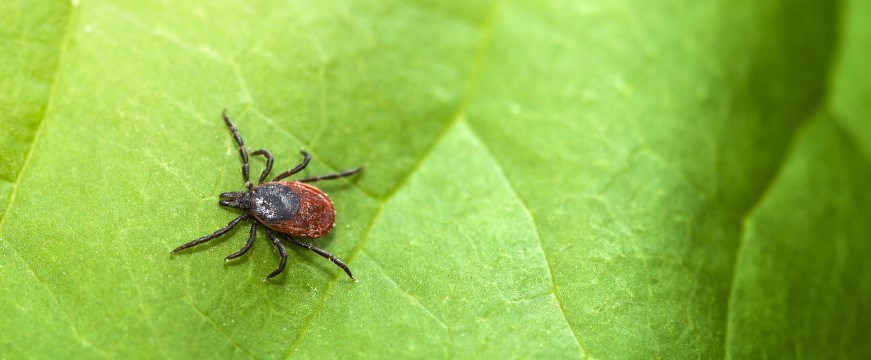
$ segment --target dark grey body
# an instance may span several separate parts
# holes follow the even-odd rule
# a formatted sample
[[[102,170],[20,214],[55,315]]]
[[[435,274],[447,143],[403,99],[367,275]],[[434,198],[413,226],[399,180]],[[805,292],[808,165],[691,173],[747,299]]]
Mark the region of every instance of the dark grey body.
[[[274,223],[294,219],[299,211],[300,207],[300,196],[289,187],[277,182],[270,182],[259,186],[255,188],[250,192],[232,192],[221,194],[221,199],[220,204],[226,206],[247,210],[257,218],[269,223]]]
[[[327,195],[317,188],[300,182],[275,181],[259,185],[248,192],[230,192],[221,194],[221,205],[247,210],[249,214],[268,227],[283,234],[311,238],[318,238],[324,236],[335,226],[335,211]]]

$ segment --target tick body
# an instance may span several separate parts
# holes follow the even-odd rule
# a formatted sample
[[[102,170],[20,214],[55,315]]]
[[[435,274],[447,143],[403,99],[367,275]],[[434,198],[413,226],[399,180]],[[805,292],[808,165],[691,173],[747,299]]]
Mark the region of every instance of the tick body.
[[[298,240],[294,237],[315,238],[323,237],[331,231],[335,223],[335,210],[328,196],[318,188],[308,184],[316,181],[336,179],[352,175],[360,171],[359,167],[338,173],[306,178],[296,181],[281,181],[305,169],[310,160],[310,155],[302,149],[303,161],[292,169],[280,174],[269,182],[264,182],[271,171],[274,159],[266,149],[253,151],[250,155],[263,155],[266,159],[266,167],[260,176],[258,185],[253,186],[249,179],[249,155],[240,134],[225,112],[223,117],[239,147],[239,152],[242,159],[242,176],[247,190],[240,192],[226,192],[219,195],[219,205],[244,210],[246,213],[234,219],[225,227],[211,234],[177,247],[173,253],[207,242],[226,233],[243,221],[247,220],[251,222],[250,235],[247,243],[238,251],[226,257],[227,261],[243,255],[252,247],[259,226],[263,225],[266,233],[281,254],[281,260],[277,269],[268,275],[267,279],[276,276],[284,270],[287,257],[285,249],[279,238],[312,251],[331,261],[344,270],[351,279],[355,279],[347,265],[331,254],[311,244]]]
[[[330,232],[334,225],[335,219],[335,211],[329,197],[318,188],[301,182],[295,182],[276,181],[259,185],[250,193],[245,193],[241,196],[250,198],[249,203],[249,213],[258,221],[272,230],[289,235],[310,238],[320,238]]]

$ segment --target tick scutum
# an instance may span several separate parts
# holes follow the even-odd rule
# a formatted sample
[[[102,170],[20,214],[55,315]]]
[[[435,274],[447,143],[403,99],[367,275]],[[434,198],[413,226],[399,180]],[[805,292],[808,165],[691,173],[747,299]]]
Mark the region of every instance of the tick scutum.
[[[271,182],[259,186],[254,189],[254,193],[251,199],[251,206],[250,210],[253,215],[262,222],[268,224],[273,224],[294,219],[299,211],[300,205],[300,196],[290,188],[280,183],[275,182]]]

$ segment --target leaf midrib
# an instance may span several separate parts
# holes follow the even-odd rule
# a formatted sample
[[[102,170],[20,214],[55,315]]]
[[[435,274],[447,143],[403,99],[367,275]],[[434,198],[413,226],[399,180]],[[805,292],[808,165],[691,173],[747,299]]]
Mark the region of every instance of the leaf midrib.
[[[731,326],[732,306],[735,295],[737,273],[748,233],[748,225],[752,217],[771,194],[775,186],[783,175],[789,160],[797,150],[797,146],[810,130],[814,122],[819,119],[815,115],[828,109],[828,101],[832,93],[832,75],[836,68],[831,55],[838,53],[838,48],[832,48],[827,67],[825,79],[825,91],[820,93],[815,106],[805,113],[801,122],[794,126],[791,131],[789,143],[776,164],[777,168],[766,181],[764,186],[754,199],[744,210],[741,217],[738,241],[736,245],[730,277],[727,297],[725,301],[723,350],[722,354],[725,359],[731,359],[729,343],[735,329]]]
[[[538,223],[533,213],[524,199],[520,196],[515,187],[505,173],[502,165],[492,153],[489,146],[485,143],[471,125],[467,124],[470,132],[480,144],[485,151],[485,155],[495,164],[501,178],[504,181],[515,200],[520,204],[531,223],[535,232],[536,242],[543,257],[549,274],[551,291],[569,330],[572,334],[575,341],[582,354],[584,359],[588,358],[588,354],[583,344],[583,342],[578,330],[572,324],[567,313],[562,299],[557,290],[557,286],[554,272],[551,265],[551,261],[547,254],[542,243],[542,238]]]
[[[464,95],[452,116],[432,142],[394,187],[378,200],[379,206],[364,230],[360,243],[352,252],[348,258],[348,264],[352,263],[363,250],[369,238],[370,231],[380,217],[387,202],[407,184],[409,179],[419,170],[422,165],[432,154],[437,147],[445,138],[452,128],[461,122],[467,109],[475,98],[477,87],[483,67],[488,59],[493,30],[499,19],[499,13],[503,4],[503,0],[492,0],[489,10],[483,22],[477,30],[478,34],[478,39],[473,57],[471,73],[464,89]],[[307,316],[298,336],[293,340],[288,348],[281,357],[286,360],[299,346],[313,320],[319,313],[339,276],[335,275],[324,290],[323,295],[311,313]]]

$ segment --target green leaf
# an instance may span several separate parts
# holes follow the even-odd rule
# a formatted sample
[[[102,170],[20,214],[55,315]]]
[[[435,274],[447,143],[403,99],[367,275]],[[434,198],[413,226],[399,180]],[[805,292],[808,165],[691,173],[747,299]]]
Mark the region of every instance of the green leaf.
[[[864,24],[871,12],[868,1],[543,1],[444,2],[440,1],[205,2],[201,3],[73,2],[7,2],[0,5],[0,65],[0,288],[0,355],[10,358],[158,357],[163,358],[409,357],[422,358],[865,358],[871,354],[865,330],[871,325],[871,224],[869,220],[871,160],[871,35]],[[276,172],[297,165],[301,147],[314,155],[306,176],[366,165],[362,175],[319,184],[337,207],[337,225],[330,235],[312,242],[347,262],[360,282],[354,283],[330,262],[303,249],[292,249],[285,273],[266,283],[262,279],[278,265],[278,253],[261,233],[251,253],[226,264],[221,259],[242,247],[248,235],[245,225],[207,244],[170,256],[170,249],[219,229],[238,214],[216,205],[218,193],[243,189],[237,149],[219,115],[226,108],[251,150],[268,148],[276,158]],[[252,178],[257,179],[265,161],[252,156]]]

